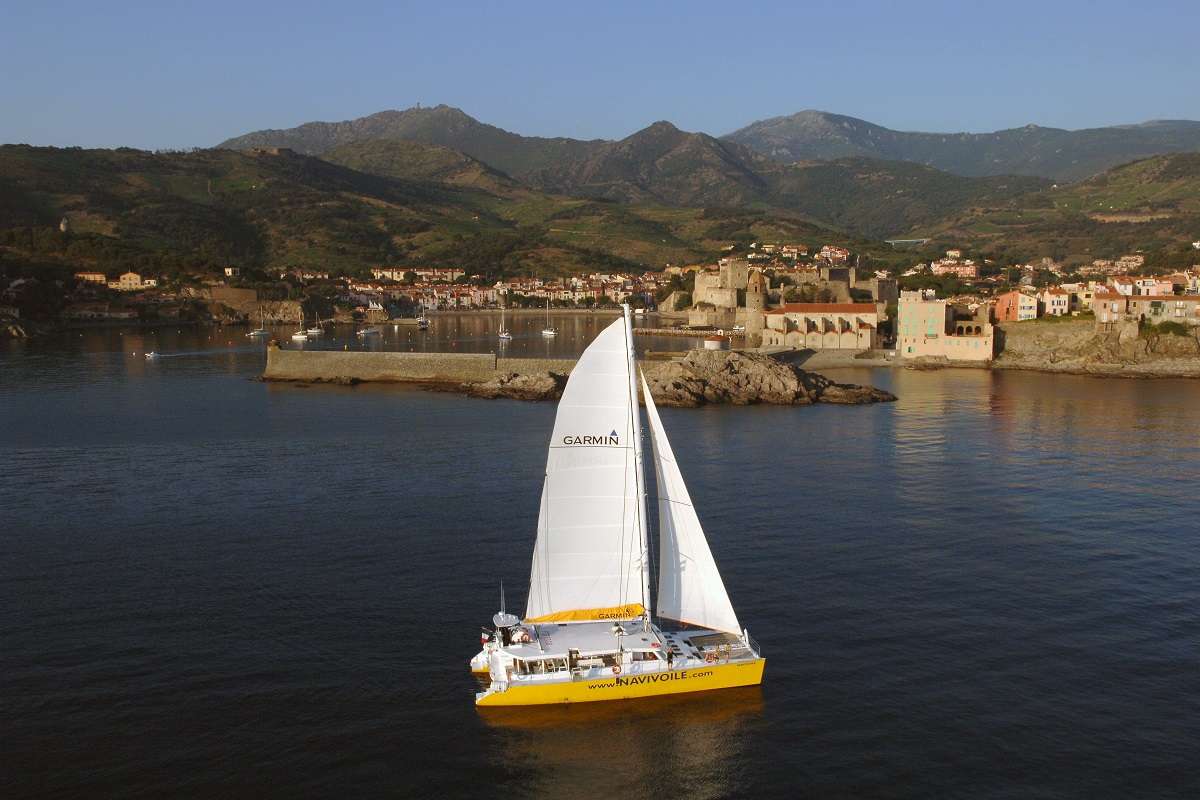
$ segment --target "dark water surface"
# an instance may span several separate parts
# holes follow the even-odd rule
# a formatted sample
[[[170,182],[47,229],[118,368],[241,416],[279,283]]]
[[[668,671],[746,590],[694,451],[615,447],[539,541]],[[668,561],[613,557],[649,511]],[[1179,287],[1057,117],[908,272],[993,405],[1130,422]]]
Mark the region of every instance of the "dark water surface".
[[[1200,796],[1200,518],[1196,425],[1200,382],[1111,380],[974,371],[839,371],[832,376],[893,390],[899,403],[864,407],[664,409],[663,416],[742,622],[761,643],[768,660],[763,687],[641,704],[601,704],[483,716],[475,710],[467,664],[506,584],[510,608],[522,609],[553,404],[476,400],[396,386],[327,387],[259,384],[263,346],[227,331],[95,332],[0,346],[0,798],[418,796],[1095,798]],[[529,336],[530,348],[582,348],[582,341],[547,344]]]

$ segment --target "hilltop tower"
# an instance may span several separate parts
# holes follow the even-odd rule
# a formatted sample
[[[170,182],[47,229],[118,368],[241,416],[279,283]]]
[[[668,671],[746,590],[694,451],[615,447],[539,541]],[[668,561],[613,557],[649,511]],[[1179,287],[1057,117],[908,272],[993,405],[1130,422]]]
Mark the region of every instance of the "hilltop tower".
[[[747,349],[761,347],[765,320],[764,315],[769,284],[764,275],[759,270],[754,270],[749,273],[746,290],[745,345]]]

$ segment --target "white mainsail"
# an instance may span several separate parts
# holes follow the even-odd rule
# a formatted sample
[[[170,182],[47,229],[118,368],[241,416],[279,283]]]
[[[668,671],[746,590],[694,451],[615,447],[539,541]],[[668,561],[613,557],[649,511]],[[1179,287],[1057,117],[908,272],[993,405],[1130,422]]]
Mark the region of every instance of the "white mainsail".
[[[713,557],[644,377],[642,383],[654,451],[659,503],[660,547],[660,574],[657,609],[659,616],[738,635],[742,631]]]
[[[631,336],[628,319],[620,319],[601,332],[580,358],[560,400],[548,455],[525,620],[532,622],[558,622],[634,618],[645,612],[647,576],[645,550],[646,538],[636,404],[631,369]]]

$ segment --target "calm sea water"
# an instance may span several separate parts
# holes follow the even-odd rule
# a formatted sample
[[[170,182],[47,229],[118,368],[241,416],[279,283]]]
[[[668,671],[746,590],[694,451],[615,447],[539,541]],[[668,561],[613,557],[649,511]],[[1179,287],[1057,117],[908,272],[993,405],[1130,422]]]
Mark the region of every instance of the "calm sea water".
[[[738,613],[769,658],[763,687],[638,705],[600,704],[494,716],[477,713],[467,663],[505,585],[510,608],[522,609],[553,404],[476,400],[396,386],[337,387],[257,384],[263,347],[232,330],[87,333],[0,345],[0,798],[417,796],[1115,798],[1200,796],[1200,561],[1196,411],[1200,382],[1111,380],[969,371],[840,370],[834,377],[893,390],[898,403],[863,407],[663,409],[663,415]],[[575,352],[604,322],[562,317],[558,342],[518,338],[532,355]],[[453,347],[492,347],[475,320],[443,317],[430,334]],[[368,347],[424,347],[389,331]],[[639,344],[669,350],[671,339]],[[350,337],[320,345],[355,347]]]

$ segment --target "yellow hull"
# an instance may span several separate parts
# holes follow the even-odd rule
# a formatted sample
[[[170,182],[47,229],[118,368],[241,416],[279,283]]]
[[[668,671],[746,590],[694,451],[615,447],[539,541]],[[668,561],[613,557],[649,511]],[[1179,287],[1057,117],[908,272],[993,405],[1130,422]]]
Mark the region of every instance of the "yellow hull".
[[[506,691],[484,694],[477,699],[478,706],[507,706],[540,705],[618,700],[758,685],[761,681],[766,659],[757,659],[752,661],[715,664],[666,672],[629,676],[607,677],[587,680],[546,683],[525,683],[513,682]]]

